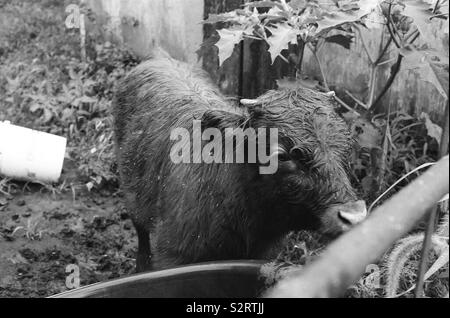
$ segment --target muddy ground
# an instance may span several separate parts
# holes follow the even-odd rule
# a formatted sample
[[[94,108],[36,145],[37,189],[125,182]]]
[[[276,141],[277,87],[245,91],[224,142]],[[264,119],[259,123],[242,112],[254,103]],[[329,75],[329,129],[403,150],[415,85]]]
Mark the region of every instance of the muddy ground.
[[[104,42],[93,30],[89,32],[88,50],[89,56],[88,63],[82,63],[80,56],[79,35],[76,30],[67,29],[64,22],[66,17],[65,9],[68,4],[78,1],[30,0],[0,0],[0,121],[8,120],[17,125],[67,137],[68,145],[63,175],[59,183],[52,185],[36,185],[7,181],[0,177],[0,297],[43,297],[66,291],[66,266],[72,264],[79,266],[81,286],[134,273],[136,242],[134,229],[123,207],[114,172],[111,133],[109,113],[114,87],[120,77],[128,71],[130,62],[129,54],[108,42]],[[75,103],[76,99],[89,100],[89,104]],[[90,193],[87,184],[92,185]]]
[[[44,297],[67,291],[66,282],[66,267],[71,264],[79,266],[81,286],[112,279],[134,273],[137,242],[133,226],[123,206],[120,195],[106,192],[100,193],[90,193],[86,191],[73,197],[73,193],[54,194],[40,188],[31,186],[31,189],[21,190],[12,197],[8,198],[0,196],[0,297]]]

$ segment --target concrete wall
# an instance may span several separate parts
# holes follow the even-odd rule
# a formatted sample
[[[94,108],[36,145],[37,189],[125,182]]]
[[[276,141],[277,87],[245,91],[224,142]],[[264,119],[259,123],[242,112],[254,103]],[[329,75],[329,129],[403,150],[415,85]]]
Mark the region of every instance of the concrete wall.
[[[203,18],[203,12],[204,0],[87,0],[88,4],[109,27],[112,32],[126,43],[139,55],[146,56],[154,46],[161,46],[175,58],[193,63],[197,62],[196,52],[203,40],[203,27],[200,23]]]

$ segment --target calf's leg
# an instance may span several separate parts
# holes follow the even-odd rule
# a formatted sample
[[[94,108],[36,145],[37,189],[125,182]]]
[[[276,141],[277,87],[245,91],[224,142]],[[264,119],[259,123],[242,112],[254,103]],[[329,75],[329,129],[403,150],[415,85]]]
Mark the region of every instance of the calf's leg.
[[[149,231],[144,227],[135,223],[134,224],[135,228],[137,232],[138,238],[138,251],[136,263],[136,273],[140,273],[152,270],[151,259],[150,236]]]

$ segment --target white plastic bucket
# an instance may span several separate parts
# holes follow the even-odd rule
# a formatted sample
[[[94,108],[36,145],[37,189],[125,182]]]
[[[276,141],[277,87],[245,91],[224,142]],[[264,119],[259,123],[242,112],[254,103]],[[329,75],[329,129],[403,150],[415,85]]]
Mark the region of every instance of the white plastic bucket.
[[[15,179],[28,181],[57,182],[60,177],[65,156],[66,144],[67,142],[65,138],[13,125],[8,122],[0,122],[0,174]]]

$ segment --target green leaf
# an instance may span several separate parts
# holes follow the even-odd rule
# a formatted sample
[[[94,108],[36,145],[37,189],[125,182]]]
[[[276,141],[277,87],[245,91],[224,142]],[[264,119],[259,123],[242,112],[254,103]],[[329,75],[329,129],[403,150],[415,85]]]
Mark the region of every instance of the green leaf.
[[[338,6],[334,11],[324,12],[323,17],[318,23],[318,27],[316,31],[318,33],[322,32],[340,25],[346,23],[355,22],[359,20],[363,17],[369,14],[379,6],[382,1],[380,0],[359,0],[354,1],[349,0],[345,1],[339,1]]]
[[[430,67],[434,76],[432,77],[436,81],[431,83],[436,86],[441,95],[447,99],[448,99],[449,91],[449,64],[430,63]]]
[[[305,8],[307,4],[307,1],[305,0],[292,0],[289,2],[289,6],[295,10],[299,10]]]
[[[230,12],[219,14],[210,14],[207,20],[203,21],[203,23],[207,24],[224,23],[241,24],[239,25],[248,24],[260,23],[258,10],[255,7],[252,12],[249,7],[245,7],[243,10],[239,9]]]
[[[280,2],[270,1],[254,1],[256,2],[251,2],[246,4],[246,6],[252,9],[255,8],[269,8],[278,7],[279,9],[283,9],[283,7],[281,3]]]
[[[428,135],[432,138],[434,138],[440,145],[440,143],[442,136],[442,128],[438,125],[432,122],[428,114],[423,112],[420,116],[420,120],[421,119],[425,121],[425,125],[427,129]]]
[[[215,44],[219,50],[219,63],[220,67],[228,58],[230,58],[234,51],[235,46],[243,40],[244,32],[243,30],[232,30],[225,29],[217,31],[221,39]]]
[[[448,99],[449,81],[449,72],[448,57],[439,56],[439,53],[425,47],[424,49],[406,48],[399,51],[405,57],[403,65],[404,69],[416,71],[421,79],[432,84],[444,98]],[[440,62],[439,59],[441,60],[446,59],[446,62]]]
[[[54,117],[52,111],[48,110],[50,109],[44,108],[44,112],[42,116],[43,123],[46,124],[50,122],[53,118]]]
[[[363,17],[363,21],[365,25],[368,29],[381,29],[386,23],[386,19],[380,7],[378,5],[375,9],[364,18]]]
[[[345,12],[348,11],[359,10],[359,6],[357,2],[352,0],[340,0],[336,2],[338,3],[337,4],[340,9],[340,10]]]
[[[66,122],[70,121],[68,120],[74,117],[75,111],[74,109],[70,108],[65,108],[62,112],[61,117],[61,121]]]
[[[33,113],[37,112],[39,110],[44,109],[44,106],[38,103],[33,103],[29,108],[30,112]]]
[[[286,23],[282,23],[277,28],[271,27],[266,27],[272,34],[267,41],[270,47],[269,48],[270,56],[271,54],[272,63],[274,63],[275,59],[280,55],[283,50],[288,48],[288,43],[297,43],[297,37],[300,33],[300,30],[296,29],[292,27]]]
[[[236,11],[232,11],[227,13],[219,14],[210,14],[208,18],[202,23],[209,24],[213,24],[222,22],[224,23],[229,22],[238,23],[243,21],[243,17],[238,15]]]
[[[325,41],[330,43],[334,43],[339,45],[347,49],[350,49],[351,45],[353,42],[354,35],[349,35],[337,34],[325,38]]]
[[[431,22],[430,18],[433,16],[431,9],[431,5],[425,1],[421,0],[410,0],[403,3],[405,7],[402,13],[404,15],[411,18],[425,41],[430,40],[434,38],[433,34],[430,28]]]

